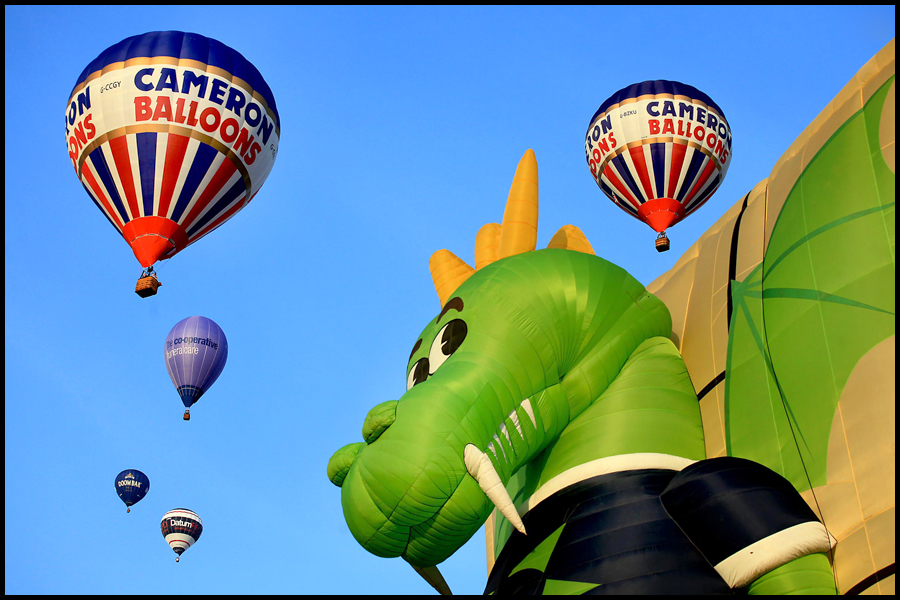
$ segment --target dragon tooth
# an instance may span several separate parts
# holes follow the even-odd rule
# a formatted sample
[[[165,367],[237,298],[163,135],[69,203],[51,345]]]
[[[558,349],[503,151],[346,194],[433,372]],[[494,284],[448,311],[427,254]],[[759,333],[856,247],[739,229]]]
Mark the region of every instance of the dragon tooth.
[[[488,444],[487,450],[488,450],[493,453],[494,457],[498,459],[499,461],[499,458],[493,442],[492,442]]]
[[[506,426],[505,422],[501,423],[500,432],[503,436],[505,436],[510,446],[512,447],[512,443],[508,429]]]
[[[498,436],[498,434],[494,434],[493,438],[496,442],[495,447],[499,447],[503,456],[503,458],[508,464],[509,460],[506,455],[505,450]],[[496,456],[496,450],[494,453],[495,453]],[[498,458],[499,460],[499,455]]]
[[[510,413],[509,417],[516,429],[521,438],[524,439],[524,435],[522,431],[521,426],[519,422],[516,410],[515,409]]]
[[[537,425],[533,410],[530,401],[527,397],[521,404],[522,407],[528,415],[534,426],[537,430]]]
[[[487,454],[481,451],[473,444],[468,444],[464,451],[464,460],[467,472],[475,479],[488,498],[519,532],[526,534],[525,528],[519,516],[514,504]]]
[[[418,567],[411,565],[416,572],[431,586],[442,595],[452,595],[452,592],[444,579],[437,566],[427,567]]]

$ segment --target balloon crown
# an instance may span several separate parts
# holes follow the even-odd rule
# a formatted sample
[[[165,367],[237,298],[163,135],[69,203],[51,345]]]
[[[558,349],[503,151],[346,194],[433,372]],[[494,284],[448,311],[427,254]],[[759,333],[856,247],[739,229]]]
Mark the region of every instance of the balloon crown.
[[[483,226],[476,235],[475,248],[475,268],[470,266],[447,249],[438,250],[430,257],[429,266],[442,308],[456,289],[475,272],[488,265],[504,258],[536,249],[538,217],[538,169],[534,152],[529,148],[520,160],[512,183],[501,224],[489,223]],[[554,235],[546,248],[565,249],[595,254],[589,242],[581,230],[573,225],[564,225]]]

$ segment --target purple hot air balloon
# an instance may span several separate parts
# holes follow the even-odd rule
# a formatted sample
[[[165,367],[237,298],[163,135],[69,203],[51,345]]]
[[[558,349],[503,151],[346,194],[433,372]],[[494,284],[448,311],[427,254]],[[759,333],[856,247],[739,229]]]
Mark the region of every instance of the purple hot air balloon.
[[[189,409],[212,385],[220,375],[226,363],[228,351],[227,340],[223,331],[214,321],[202,316],[191,316],[177,323],[168,334],[165,345],[165,354],[166,366],[171,379],[180,395],[185,408],[184,420],[190,420]]]

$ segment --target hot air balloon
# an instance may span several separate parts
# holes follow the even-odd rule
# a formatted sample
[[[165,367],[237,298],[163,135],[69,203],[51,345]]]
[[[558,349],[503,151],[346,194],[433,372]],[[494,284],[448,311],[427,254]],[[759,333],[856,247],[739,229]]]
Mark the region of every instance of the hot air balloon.
[[[115,479],[115,484],[116,490],[120,498],[128,508],[126,512],[130,512],[130,507],[140,501],[148,493],[150,485],[149,479],[143,472],[133,469],[128,469],[119,473]]]
[[[177,555],[176,562],[180,562],[180,555],[197,541],[202,533],[203,527],[199,516],[192,511],[182,508],[178,508],[168,511],[161,520],[161,531],[166,541]]]
[[[191,316],[177,323],[168,334],[164,347],[166,365],[169,375],[179,394],[185,407],[184,420],[190,420],[190,409],[218,378],[226,363],[228,351],[227,340],[223,331],[214,321],[202,316]]]
[[[194,33],[168,31],[132,36],[106,49],[84,69],[73,88],[66,110],[66,141],[73,168],[91,199],[131,248],[144,270],[136,292],[143,297],[155,294],[159,284],[152,272],[153,263],[171,257],[224,223],[253,199],[273,167],[280,140],[280,120],[272,92],[257,69],[238,52],[217,41]]]
[[[704,93],[689,85],[673,81],[656,80],[634,84],[619,91],[603,102],[590,121],[585,140],[586,157],[593,176],[600,189],[617,205],[632,216],[646,223],[658,233],[656,248],[661,252],[668,250],[669,242],[664,231],[695,211],[707,201],[721,184],[730,162],[732,151],[732,134],[722,110]]]

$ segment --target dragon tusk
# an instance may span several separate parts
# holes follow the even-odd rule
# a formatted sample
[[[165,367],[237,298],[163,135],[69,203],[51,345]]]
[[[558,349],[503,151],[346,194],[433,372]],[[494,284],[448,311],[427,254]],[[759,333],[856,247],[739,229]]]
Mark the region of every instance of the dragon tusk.
[[[449,587],[440,572],[437,566],[425,567],[418,567],[411,565],[418,574],[437,591],[442,595],[453,595]]]
[[[488,456],[473,444],[469,444],[465,447],[464,458],[467,471],[477,482],[488,498],[516,529],[524,535],[526,531],[513,502]]]

